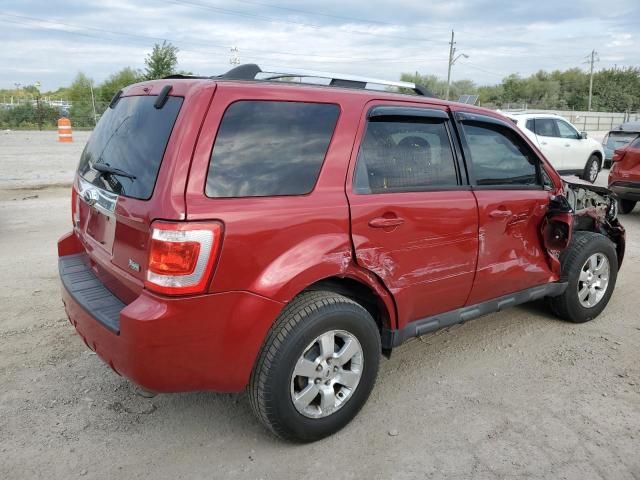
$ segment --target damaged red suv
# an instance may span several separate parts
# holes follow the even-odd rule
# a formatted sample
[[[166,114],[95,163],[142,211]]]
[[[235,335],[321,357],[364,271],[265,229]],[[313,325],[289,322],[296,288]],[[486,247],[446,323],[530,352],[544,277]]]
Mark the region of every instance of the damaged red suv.
[[[264,72],[254,65],[243,65],[217,78],[175,77],[133,85],[116,94],[82,153],[72,192],[73,229],[58,242],[62,296],[69,319],[89,348],[114,370],[147,390],[158,392],[196,391],[248,392],[254,413],[274,434],[290,440],[313,441],[338,431],[358,413],[374,386],[380,358],[410,338],[531,300],[546,298],[558,317],[580,323],[597,317],[610,300],[624,253],[624,231],[616,217],[616,202],[607,189],[563,181],[539,151],[509,120],[490,110],[435,99],[420,85],[300,71]],[[381,90],[399,87],[405,94]]]

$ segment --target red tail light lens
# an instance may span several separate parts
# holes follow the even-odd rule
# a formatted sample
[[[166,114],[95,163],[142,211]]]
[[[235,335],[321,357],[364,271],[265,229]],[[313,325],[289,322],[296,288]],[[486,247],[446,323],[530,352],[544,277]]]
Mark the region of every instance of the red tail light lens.
[[[155,222],[152,226],[151,239],[145,287],[156,292],[171,295],[201,293],[206,290],[221,242],[222,228],[221,223],[179,223]]]
[[[613,162],[617,162],[622,160],[626,152],[626,149],[616,149],[613,154],[612,159]]]
[[[200,249],[200,244],[197,242],[170,242],[152,239],[148,269],[152,272],[161,275],[189,275],[193,273],[196,267]]]

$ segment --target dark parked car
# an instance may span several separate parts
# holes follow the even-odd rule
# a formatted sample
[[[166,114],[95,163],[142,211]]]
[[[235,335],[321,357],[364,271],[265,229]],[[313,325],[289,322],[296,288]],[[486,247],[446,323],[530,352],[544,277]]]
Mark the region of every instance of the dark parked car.
[[[612,164],[612,158],[615,150],[624,147],[640,136],[640,121],[629,122],[624,123],[607,133],[602,141],[605,154],[605,167],[610,168]]]
[[[86,344],[112,369],[151,392],[208,391],[237,392],[247,389],[254,413],[275,435],[306,442],[332,434],[347,424],[364,405],[374,385],[380,360],[407,339],[514,305],[546,297],[554,313],[570,322],[586,322],[600,315],[612,295],[624,253],[624,230],[616,218],[616,204],[608,190],[584,182],[566,183],[514,123],[493,111],[435,99],[417,85],[309,72],[262,72],[256,65],[244,65],[216,78],[175,77],[132,85],[116,95],[83,150],[72,191],[72,230],[58,242],[62,297],[70,320]],[[289,77],[326,77],[327,86],[277,81]],[[371,83],[414,91],[417,95],[366,89]]]

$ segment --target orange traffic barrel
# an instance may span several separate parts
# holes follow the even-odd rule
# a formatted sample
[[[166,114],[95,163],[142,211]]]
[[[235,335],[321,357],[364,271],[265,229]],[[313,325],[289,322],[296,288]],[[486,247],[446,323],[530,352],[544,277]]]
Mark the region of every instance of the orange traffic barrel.
[[[63,117],[58,120],[58,142],[73,142],[72,134],[71,121],[67,118]]]

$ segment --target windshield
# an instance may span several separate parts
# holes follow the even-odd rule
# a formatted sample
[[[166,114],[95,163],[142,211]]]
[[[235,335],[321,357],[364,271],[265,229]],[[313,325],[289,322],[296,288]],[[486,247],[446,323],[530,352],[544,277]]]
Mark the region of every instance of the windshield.
[[[163,107],[158,109],[153,106],[157,96],[135,96],[121,98],[114,107],[107,109],[92,134],[81,156],[78,172],[84,179],[99,187],[117,194],[139,199],[147,199],[151,197],[165,149],[183,100],[179,97],[169,97]],[[99,163],[100,172],[92,166]]]

